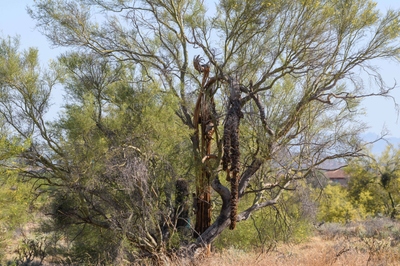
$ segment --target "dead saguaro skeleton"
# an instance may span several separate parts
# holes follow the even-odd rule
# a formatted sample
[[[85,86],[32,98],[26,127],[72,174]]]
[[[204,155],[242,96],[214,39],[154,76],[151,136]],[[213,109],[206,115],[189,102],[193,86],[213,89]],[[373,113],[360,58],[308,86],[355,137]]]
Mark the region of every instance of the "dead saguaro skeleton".
[[[196,157],[200,165],[196,180],[196,212],[195,237],[200,235],[211,225],[211,186],[212,168],[208,159],[214,159],[218,157],[211,153],[211,146],[213,139],[214,130],[218,123],[215,108],[212,86],[218,77],[209,77],[210,68],[210,64],[202,64],[203,60],[200,56],[196,56],[193,61],[194,67],[197,71],[203,75],[200,92],[196,104],[193,117],[193,124],[195,128],[195,135],[198,145]],[[230,221],[231,219],[230,229],[234,229],[236,225],[240,175],[239,127],[240,121],[243,116],[241,109],[241,96],[240,85],[237,78],[227,78],[222,75],[219,78],[228,81],[230,94],[229,99],[229,103],[224,126],[223,139],[223,145],[222,168],[227,174],[227,181],[229,181],[231,186],[231,198],[230,202],[231,208]]]
[[[211,144],[213,139],[214,129],[216,121],[215,108],[211,86],[216,79],[209,79],[210,68],[209,64],[202,64],[203,59],[199,56],[194,58],[193,65],[198,72],[203,74],[202,82],[199,95],[195,107],[193,119],[193,124],[195,128],[195,133],[197,145],[197,151],[196,160],[199,164],[198,171],[196,178],[196,208],[196,220],[194,237],[198,237],[200,235],[211,225],[211,172],[209,163],[209,159],[214,157],[211,154]]]
[[[240,94],[240,85],[237,80],[238,79],[229,78],[229,86],[230,90],[229,105],[224,127],[223,140],[223,150],[222,165],[223,169],[227,174],[227,181],[230,181],[231,187],[231,212],[230,217],[231,221],[230,228],[232,230],[236,227],[236,222],[238,203],[238,190],[240,175],[239,176],[240,164],[239,135],[239,129],[240,119],[244,117],[241,111]]]

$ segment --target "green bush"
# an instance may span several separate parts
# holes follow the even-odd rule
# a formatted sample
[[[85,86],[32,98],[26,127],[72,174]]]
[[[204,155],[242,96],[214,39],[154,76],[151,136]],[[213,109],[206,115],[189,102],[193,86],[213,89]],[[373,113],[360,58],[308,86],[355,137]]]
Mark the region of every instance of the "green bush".
[[[304,187],[300,187],[295,193],[288,193],[284,194],[278,204],[261,210],[252,215],[248,220],[238,223],[236,229],[232,231],[228,230],[224,231],[215,243],[215,248],[220,250],[232,247],[243,250],[258,249],[268,249],[272,248],[279,242],[300,242],[305,240],[312,234],[314,229],[312,224],[313,220],[313,215],[306,205],[308,205],[305,193]],[[250,198],[242,200],[243,203],[250,200]]]
[[[353,207],[353,206],[348,198],[348,194],[345,188],[339,185],[329,185],[325,187],[320,203],[318,213],[318,220],[326,222],[331,222],[344,223],[348,221],[356,220],[360,218],[360,211]]]
[[[36,206],[32,204],[32,182],[23,182],[19,180],[17,175],[11,172],[1,172],[0,175],[0,246],[0,262],[3,261],[6,255],[10,255],[8,250],[12,249],[12,247],[17,244],[15,239],[16,231],[22,232],[24,229],[23,227],[29,222],[34,220]]]

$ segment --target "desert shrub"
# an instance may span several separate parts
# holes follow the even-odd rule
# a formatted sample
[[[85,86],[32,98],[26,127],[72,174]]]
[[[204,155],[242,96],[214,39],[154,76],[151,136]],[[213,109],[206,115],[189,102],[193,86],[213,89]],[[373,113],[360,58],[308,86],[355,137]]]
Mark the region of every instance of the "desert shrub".
[[[29,238],[24,236],[15,252],[18,254],[14,261],[18,265],[41,265],[47,254],[46,251],[46,240],[43,238]]]
[[[245,250],[260,249],[264,251],[273,249],[278,242],[300,242],[306,240],[309,236],[313,234],[313,224],[316,209],[315,206],[310,206],[312,200],[311,197],[307,198],[305,190],[300,188],[294,193],[289,194],[284,194],[281,201],[276,205],[270,208],[263,209],[251,216],[248,220],[238,223],[237,230],[224,231],[214,244],[217,249],[222,249],[230,247]]]
[[[252,248],[258,240],[256,231],[253,225],[252,219],[248,219],[250,220],[243,221],[237,224],[235,230],[225,230],[217,240],[214,244],[214,248],[218,250],[222,250],[230,247],[243,250],[248,250]]]
[[[377,218],[370,218],[360,222],[363,228],[363,236],[371,238],[372,237],[379,239],[384,239],[391,238],[394,244],[397,240],[396,246],[399,240],[400,230],[400,224],[398,221],[385,217],[379,217]]]
[[[358,210],[354,207],[348,199],[346,190],[342,186],[338,185],[328,185],[324,190],[320,202],[318,213],[318,220],[326,222],[336,222],[343,223],[354,220],[360,218],[360,214]]]
[[[21,234],[17,233],[24,231],[23,227],[29,222],[34,220],[37,208],[41,201],[40,200],[33,204],[32,199],[35,197],[32,194],[32,182],[24,182],[20,177],[13,173],[0,172],[0,206],[3,206],[0,209],[0,263],[4,260],[7,255],[10,256],[10,250],[13,250]]]
[[[74,239],[72,247],[65,254],[67,258],[71,258],[71,262],[70,260],[69,263],[88,264],[105,265],[108,261],[112,261],[112,259],[117,257],[118,248],[120,243],[116,241],[115,237],[112,236],[111,232],[106,230],[102,230],[97,228],[81,226],[73,229],[76,233],[76,238]]]
[[[68,265],[108,265],[113,263],[117,263],[120,258],[133,258],[128,253],[124,252],[129,243],[113,232],[100,227],[90,226],[83,224],[76,224],[62,225],[54,222],[54,220],[48,219],[38,228],[38,235],[42,236],[46,236],[46,263],[53,263],[57,265],[63,264]]]
[[[344,235],[345,230],[345,226],[343,224],[339,223],[324,223],[318,227],[318,231],[320,235],[321,235],[326,239],[333,239],[337,237],[337,236],[341,236]]]
[[[400,239],[400,222],[384,217],[379,218],[370,218],[363,220],[359,221],[355,221],[343,224],[344,223],[325,223],[316,229],[318,233],[328,239],[338,238],[343,237],[354,237],[362,239],[373,238],[378,240],[391,239],[391,245],[396,247],[399,243]]]
[[[352,160],[346,170],[351,177],[348,184],[349,197],[354,204],[363,208],[367,215],[379,217],[383,215],[394,219],[398,216],[399,212],[400,192],[400,173],[398,169],[400,150],[390,145],[389,144],[379,157],[372,155]]]

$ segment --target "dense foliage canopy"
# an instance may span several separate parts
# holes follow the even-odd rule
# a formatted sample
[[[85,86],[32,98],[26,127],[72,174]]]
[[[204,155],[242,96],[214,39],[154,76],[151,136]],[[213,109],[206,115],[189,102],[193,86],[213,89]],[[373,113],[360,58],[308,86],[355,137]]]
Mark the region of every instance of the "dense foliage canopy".
[[[24,179],[35,180],[35,190],[49,199],[43,210],[53,218],[46,221],[48,232],[61,232],[58,239],[72,242],[76,261],[100,257],[115,261],[133,261],[149,257],[160,261],[160,254],[184,248],[189,253],[200,247],[209,245],[227,228],[249,218],[254,212],[277,204],[281,196],[300,187],[303,179],[316,179],[328,160],[344,160],[363,155],[364,142],[358,136],[366,127],[358,120],[360,100],[370,96],[388,96],[391,88],[385,84],[374,64],[376,59],[399,60],[400,12],[391,10],[381,14],[373,1],[357,0],[316,0],[242,1],[224,0],[213,2],[181,0],[141,0],[137,1],[81,0],[70,1],[38,0],[29,9],[29,13],[37,22],[37,26],[53,45],[69,48],[46,70],[40,69],[37,49],[20,51],[16,40],[3,38],[0,45],[0,112],[2,125],[0,158],[4,169],[17,170]],[[49,120],[48,112],[53,90],[62,88],[67,99],[61,113]],[[79,253],[80,247],[91,240],[83,255]],[[382,186],[388,193],[387,182],[382,179]],[[63,251],[68,257],[72,249]],[[16,146],[6,151],[6,145]]]

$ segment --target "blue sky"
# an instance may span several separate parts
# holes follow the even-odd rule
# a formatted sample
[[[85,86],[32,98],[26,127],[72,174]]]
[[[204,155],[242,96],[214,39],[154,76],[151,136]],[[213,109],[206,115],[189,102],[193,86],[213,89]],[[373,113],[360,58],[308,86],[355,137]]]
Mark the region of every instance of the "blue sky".
[[[15,37],[13,36],[20,35],[20,43],[22,48],[33,47],[39,48],[40,59],[45,63],[52,58],[55,59],[61,49],[51,49],[50,45],[45,37],[39,33],[39,32],[35,27],[35,21],[33,21],[27,13],[26,6],[31,5],[35,2],[32,0],[0,0],[0,36],[4,37],[9,36]]]
[[[36,47],[39,49],[39,55],[44,67],[51,59],[55,59],[60,54],[62,50],[58,48],[51,47],[45,37],[41,35],[35,27],[35,22],[29,16],[26,11],[26,6],[33,4],[34,0],[0,0],[0,37],[20,35],[21,48]],[[394,105],[392,100],[388,99],[375,98],[364,100],[363,105],[366,110],[366,116],[360,119],[368,124],[370,128],[368,131],[377,134],[381,132],[384,126],[390,132],[390,136],[400,138],[400,119]],[[379,69],[388,85],[394,85],[397,78],[399,87],[393,90],[391,95],[395,97],[400,105],[400,63],[388,62],[377,62]],[[377,0],[378,7],[384,11],[390,8],[400,9],[400,0]],[[53,97],[53,101],[56,102],[56,105],[62,102],[62,94],[56,91]]]
[[[392,137],[400,138],[400,115],[395,108],[393,100],[389,99],[385,99],[378,97],[372,97],[374,98],[367,99],[363,102],[363,106],[366,110],[366,116],[362,120],[366,122],[370,128],[369,131],[379,135],[382,131],[384,127],[387,129]],[[379,67],[379,71],[382,75],[387,85],[394,86],[397,82],[397,87],[393,90],[391,94],[400,105],[400,63],[384,61],[386,62],[377,62],[377,66]],[[400,0],[377,0],[378,6],[384,13],[388,8],[396,9],[400,9]]]

